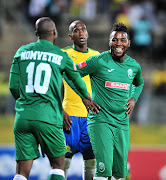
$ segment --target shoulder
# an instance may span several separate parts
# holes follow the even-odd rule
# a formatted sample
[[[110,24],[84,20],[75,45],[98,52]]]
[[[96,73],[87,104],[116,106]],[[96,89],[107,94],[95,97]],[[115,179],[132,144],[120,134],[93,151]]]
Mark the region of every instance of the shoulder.
[[[107,59],[108,55],[110,55],[110,52],[109,51],[105,51],[101,53],[94,56],[98,59]]]
[[[86,60],[91,61],[92,61],[96,64],[100,63],[101,64],[104,62],[102,61],[107,61],[108,57],[107,59],[108,55],[107,57],[108,53],[107,51],[105,52],[103,52],[99,54],[95,55],[93,55]]]
[[[141,70],[141,66],[140,65],[137,61],[137,60],[130,57],[131,56],[126,55],[127,60],[126,58],[128,64],[139,71]]]
[[[108,55],[110,55],[110,52],[109,51],[105,51],[96,55],[92,56],[92,58],[101,59],[107,59]]]
[[[97,55],[101,53],[100,52],[96,50],[92,49],[88,47],[88,49],[89,53],[93,55]]]
[[[64,49],[65,48],[61,48],[59,47],[54,45],[54,50],[59,54],[64,56],[68,56],[67,53]]]
[[[62,51],[67,52],[72,50],[74,49],[70,46],[66,46],[68,47],[61,48]]]
[[[23,45],[16,51],[15,56],[16,57],[20,56],[22,52],[27,51],[32,45],[33,47],[34,42],[32,43],[28,43],[30,44]]]
[[[137,60],[127,55],[126,56],[127,61],[137,66],[141,66],[140,65],[137,61]]]

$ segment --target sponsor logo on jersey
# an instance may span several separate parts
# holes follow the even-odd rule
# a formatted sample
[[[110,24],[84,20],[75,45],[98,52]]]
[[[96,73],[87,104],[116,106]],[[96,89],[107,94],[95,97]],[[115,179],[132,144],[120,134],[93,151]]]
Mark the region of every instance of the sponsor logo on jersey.
[[[111,72],[115,70],[116,69],[109,69],[108,72]]]
[[[128,90],[130,86],[131,85],[126,83],[112,82],[106,81],[105,86],[105,87],[114,88],[123,89],[127,89]]]
[[[73,56],[71,56],[72,59],[76,59],[77,61],[77,58]]]
[[[86,66],[87,65],[86,61],[84,61],[79,63],[78,62],[78,66],[80,69]]]
[[[104,172],[105,170],[105,164],[102,162],[100,162],[99,165],[99,170],[100,172]]]
[[[128,76],[131,80],[133,75],[133,70],[132,69],[128,69]]]

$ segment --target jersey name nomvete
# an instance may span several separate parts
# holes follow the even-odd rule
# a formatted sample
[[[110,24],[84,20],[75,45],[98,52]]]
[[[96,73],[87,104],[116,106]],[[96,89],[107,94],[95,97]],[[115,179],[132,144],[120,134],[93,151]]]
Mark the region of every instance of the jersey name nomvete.
[[[63,58],[64,57],[53,53],[40,51],[25,51],[21,53],[21,60],[39,60],[46,61],[54,63],[58,65],[61,65],[61,62]]]

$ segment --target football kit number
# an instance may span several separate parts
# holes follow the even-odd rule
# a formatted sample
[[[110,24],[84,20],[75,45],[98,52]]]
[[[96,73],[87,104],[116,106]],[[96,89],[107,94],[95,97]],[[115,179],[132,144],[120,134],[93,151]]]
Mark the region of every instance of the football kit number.
[[[45,94],[47,91],[49,86],[51,75],[52,70],[49,64],[44,63],[40,63],[36,68],[36,70],[34,73],[35,67],[35,62],[30,62],[26,69],[27,74],[28,73],[26,89],[26,93],[33,93],[34,91],[41,94]],[[42,74],[44,74],[43,82],[41,86],[41,82]],[[34,80],[34,84],[33,81],[33,76],[35,72]]]

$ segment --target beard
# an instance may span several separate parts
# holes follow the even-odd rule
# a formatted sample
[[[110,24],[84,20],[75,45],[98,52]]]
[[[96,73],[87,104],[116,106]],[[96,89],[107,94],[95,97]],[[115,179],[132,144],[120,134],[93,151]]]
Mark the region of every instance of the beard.
[[[111,48],[111,54],[113,58],[114,59],[120,61],[125,55],[127,51],[127,50],[123,52],[124,53],[120,56],[117,56]]]

